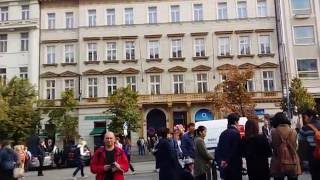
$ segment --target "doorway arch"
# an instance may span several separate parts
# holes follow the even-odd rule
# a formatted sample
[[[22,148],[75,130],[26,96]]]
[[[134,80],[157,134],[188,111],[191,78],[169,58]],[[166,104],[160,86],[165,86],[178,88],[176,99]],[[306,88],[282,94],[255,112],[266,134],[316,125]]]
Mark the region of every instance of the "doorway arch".
[[[148,113],[146,118],[147,122],[147,131],[148,135],[153,135],[157,130],[161,128],[166,127],[166,116],[164,112],[162,110],[158,109],[154,109],[149,112]]]

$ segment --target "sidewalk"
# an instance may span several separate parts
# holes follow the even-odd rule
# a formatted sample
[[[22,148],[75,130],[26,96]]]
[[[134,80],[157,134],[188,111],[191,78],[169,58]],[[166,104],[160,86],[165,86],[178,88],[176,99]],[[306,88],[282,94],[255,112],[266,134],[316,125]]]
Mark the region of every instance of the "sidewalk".
[[[131,158],[131,162],[135,163],[140,162],[141,162],[155,161],[155,159],[154,155],[150,154],[152,153],[147,153],[146,151],[146,155],[142,156],[138,155],[138,153],[136,153],[132,154]]]

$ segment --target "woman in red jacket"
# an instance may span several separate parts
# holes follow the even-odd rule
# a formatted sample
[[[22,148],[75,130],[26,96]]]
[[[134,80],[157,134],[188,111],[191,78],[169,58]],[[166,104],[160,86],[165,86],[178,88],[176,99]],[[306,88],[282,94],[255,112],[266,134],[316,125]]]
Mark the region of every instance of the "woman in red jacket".
[[[90,167],[92,173],[96,174],[96,180],[124,180],[124,173],[128,171],[129,165],[127,158],[123,150],[115,146],[115,137],[114,133],[110,132],[107,132],[104,137],[105,146],[98,149],[96,151],[91,161]]]

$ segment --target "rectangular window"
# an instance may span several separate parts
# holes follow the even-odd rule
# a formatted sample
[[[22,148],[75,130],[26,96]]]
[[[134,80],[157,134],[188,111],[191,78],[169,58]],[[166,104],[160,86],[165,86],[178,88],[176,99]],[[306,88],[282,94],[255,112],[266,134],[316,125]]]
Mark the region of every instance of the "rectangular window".
[[[136,76],[128,76],[127,78],[126,76],[126,81],[127,85],[132,91],[136,92],[137,91]]]
[[[208,92],[208,85],[207,74],[197,74],[197,81],[198,93],[204,93]]]
[[[294,34],[295,44],[300,45],[305,45],[314,44],[315,42],[314,31],[314,27],[312,26],[297,26],[295,27],[294,28]]]
[[[273,91],[275,90],[274,83],[274,72],[272,71],[263,71],[263,77],[264,91],[270,92],[268,91]]]
[[[157,40],[150,40],[148,44],[149,48],[148,49],[149,55],[149,59],[158,59],[159,57],[159,41]]]
[[[184,84],[183,75],[179,74],[181,75],[173,75],[173,80],[174,94],[180,94],[184,93]]]
[[[97,98],[98,96],[98,79],[96,78],[88,78],[88,97],[91,98]]]
[[[0,37],[0,52],[7,52],[7,34],[1,34]]]
[[[97,61],[97,43],[88,43],[88,61]]]
[[[29,47],[28,49],[29,45],[29,33],[27,32],[22,33],[20,34],[21,42],[21,51],[28,51]]]
[[[196,21],[202,21],[203,19],[203,8],[202,4],[194,4],[193,7],[193,20]]]
[[[239,48],[240,52],[239,50],[240,55],[249,55],[250,53],[250,40],[248,36],[241,36],[239,39]]]
[[[47,64],[55,64],[55,46],[47,46]]]
[[[106,20],[107,18],[107,24],[108,26],[115,25],[115,9],[107,9],[106,12],[106,17],[107,15]]]
[[[151,95],[161,94],[160,93],[160,75],[151,75],[150,78],[150,89]]]
[[[174,58],[178,58],[182,57],[182,40],[180,39],[174,39],[173,41],[172,39],[171,46],[171,57]]]
[[[246,88],[248,92],[253,92],[254,90],[254,84],[253,79],[248,79],[246,84]]]
[[[116,46],[116,42],[107,42],[107,59],[108,61],[115,60],[116,60],[116,51],[117,53]]]
[[[310,0],[291,0],[292,4],[293,13],[296,14],[310,14],[311,12],[311,4]]]
[[[125,8],[125,25],[130,25],[134,23],[133,17],[134,19],[133,15],[134,16],[133,12],[133,8]]]
[[[247,18],[247,2],[245,1],[239,1],[238,3],[237,1],[238,18]]]
[[[8,7],[0,7],[0,18],[2,22],[4,21],[8,21]]]
[[[135,45],[133,41],[128,41],[126,42],[125,43],[125,50],[126,60],[135,60]]]
[[[65,45],[65,63],[74,63],[75,56],[74,49],[74,45]]]
[[[107,90],[108,96],[110,96],[116,91],[117,87],[117,78],[115,77],[107,77]]]
[[[21,67],[19,68],[20,72],[20,78],[27,79],[28,79],[28,67]]]
[[[157,7],[149,7],[148,10],[149,24],[153,24],[157,23]]]
[[[54,100],[55,98],[55,89],[56,85],[55,80],[47,80],[46,83],[46,98],[49,100]]]
[[[29,5],[22,5],[21,8],[22,11],[20,12],[22,13],[21,16],[22,20],[25,20],[30,19],[30,10]]]
[[[48,18],[48,29],[55,29],[55,13],[49,13],[47,14]]]
[[[257,16],[260,17],[266,17],[267,15],[267,4],[266,0],[258,0],[257,5],[257,9],[258,13]]]
[[[315,78],[319,77],[318,68],[318,66],[317,59],[300,59],[298,60],[297,61],[297,65],[299,78]]]
[[[0,83],[3,85],[7,84],[6,83],[6,76],[7,78],[6,73],[6,68],[0,68]]]
[[[196,37],[194,46],[195,52],[195,56],[198,57],[204,57],[205,55],[205,43],[204,38],[197,38]]]
[[[228,37],[220,37],[219,40],[219,56],[230,56],[230,38]]]
[[[72,12],[67,12],[65,13],[66,23],[66,29],[70,29],[74,28],[74,13]]]
[[[269,35],[262,35],[260,36],[259,37],[259,53],[262,54],[270,54],[271,52],[270,42],[271,40]]]
[[[64,81],[64,85],[65,91],[72,90],[73,92],[75,88],[75,84],[74,79],[67,79]]]
[[[89,27],[93,27],[96,26],[96,10],[95,9],[92,9],[88,10],[88,23]]]
[[[171,8],[171,22],[180,22],[180,6],[178,5],[172,5]]]
[[[222,20],[223,19],[228,19],[227,8],[227,2],[222,2],[218,3],[218,19]]]

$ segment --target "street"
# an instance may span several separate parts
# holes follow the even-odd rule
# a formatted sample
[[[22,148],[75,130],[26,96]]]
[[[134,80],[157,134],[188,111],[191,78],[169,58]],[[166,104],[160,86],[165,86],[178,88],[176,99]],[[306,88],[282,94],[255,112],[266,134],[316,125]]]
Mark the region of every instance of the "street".
[[[158,180],[158,174],[153,172],[154,168],[154,161],[148,161],[150,162],[145,162],[133,163],[134,168],[136,169],[136,174],[132,175],[130,171],[127,173],[125,179],[128,180]],[[70,168],[66,169],[58,169],[46,170],[44,171],[44,175],[43,177],[39,177],[37,176],[37,172],[34,171],[26,173],[25,180],[72,180],[71,176],[74,170],[74,168]],[[95,176],[91,173],[89,167],[85,167],[85,174],[89,177],[85,179],[87,180],[94,180]],[[299,177],[299,180],[311,180],[309,174],[303,174],[303,175]],[[244,176],[242,180],[248,180],[248,176]],[[77,176],[79,180],[83,178],[80,178],[80,171]]]

